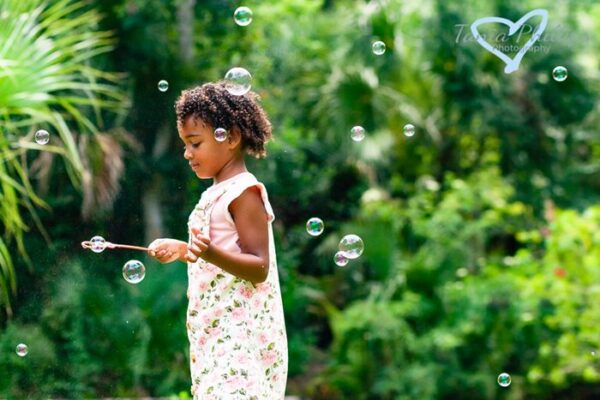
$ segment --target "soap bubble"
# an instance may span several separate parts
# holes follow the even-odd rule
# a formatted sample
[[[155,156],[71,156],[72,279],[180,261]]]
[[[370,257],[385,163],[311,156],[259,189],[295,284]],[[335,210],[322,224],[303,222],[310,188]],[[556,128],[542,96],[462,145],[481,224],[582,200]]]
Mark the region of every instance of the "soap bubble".
[[[382,41],[375,41],[372,45],[372,50],[375,55],[382,55],[384,54],[386,50],[386,46],[384,42]]]
[[[100,253],[106,249],[106,242],[104,238],[100,236],[94,236],[90,241],[91,246],[91,250],[96,253]]]
[[[25,357],[28,353],[28,346],[25,344],[21,343],[16,346],[16,354],[21,357]]]
[[[144,279],[145,275],[145,268],[142,262],[135,260],[129,260],[124,266],[122,271],[124,279],[129,283],[136,284],[140,282]]]
[[[158,83],[158,88],[161,92],[165,92],[167,91],[169,87],[169,83],[165,80],[160,80]]]
[[[412,137],[415,133],[415,129],[414,125],[410,124],[406,124],[403,129],[404,135],[408,137]]]
[[[236,9],[234,13],[234,20],[237,25],[241,26],[245,26],[249,25],[252,21],[253,14],[250,8],[243,6],[241,6]]]
[[[48,143],[50,138],[49,132],[43,129],[39,129],[35,134],[35,142],[41,145],[44,145]]]
[[[511,378],[509,374],[507,373],[502,373],[498,376],[497,380],[499,385],[503,387],[508,387],[511,383]]]
[[[351,130],[351,137],[355,142],[359,142],[363,140],[365,137],[365,129],[361,126],[354,126]]]
[[[214,130],[214,136],[215,140],[219,142],[223,142],[227,139],[228,135],[228,133],[226,129],[222,128],[219,127]]]
[[[355,259],[359,257],[363,253],[364,249],[364,244],[361,238],[354,234],[350,234],[343,237],[340,241],[339,245],[339,249],[346,258],[351,259]]]
[[[323,222],[320,218],[314,217],[308,220],[306,224],[306,229],[308,233],[312,236],[318,236],[322,233],[324,229],[324,224]]]
[[[347,265],[349,261],[347,257],[344,256],[343,252],[339,251],[334,255],[334,260],[335,264],[341,267],[345,266]]]
[[[224,79],[226,88],[231,94],[239,96],[246,94],[250,90],[251,86],[252,77],[250,73],[245,69],[240,67],[234,67],[227,72]]]
[[[554,80],[558,82],[562,82],[566,80],[568,76],[568,69],[562,66],[558,66],[553,69],[552,74]]]

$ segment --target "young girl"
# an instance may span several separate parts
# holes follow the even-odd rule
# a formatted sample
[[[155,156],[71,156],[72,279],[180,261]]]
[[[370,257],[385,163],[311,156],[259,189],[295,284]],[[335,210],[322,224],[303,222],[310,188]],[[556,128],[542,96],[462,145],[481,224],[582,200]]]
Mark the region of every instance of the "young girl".
[[[183,92],[175,104],[179,135],[184,144],[184,156],[195,175],[201,179],[213,178],[213,184],[203,193],[188,220],[189,242],[172,239],[158,239],[149,244],[149,254],[165,264],[179,259],[188,263],[188,294],[187,329],[190,346],[190,362],[193,399],[256,399],[272,400],[284,398],[287,374],[287,344],[272,229],[274,215],[264,186],[245,168],[244,152],[259,157],[265,156],[265,143],[271,138],[271,126],[254,93],[237,96],[230,94],[223,83],[209,83]]]

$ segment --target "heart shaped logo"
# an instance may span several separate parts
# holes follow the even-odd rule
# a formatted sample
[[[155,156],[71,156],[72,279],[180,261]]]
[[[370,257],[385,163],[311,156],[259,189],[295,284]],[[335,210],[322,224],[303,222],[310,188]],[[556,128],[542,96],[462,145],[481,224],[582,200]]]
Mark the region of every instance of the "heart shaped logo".
[[[547,10],[541,9],[536,9],[526,14],[516,22],[504,18],[496,17],[485,17],[477,20],[471,24],[471,31],[474,37],[480,45],[503,61],[506,65],[504,72],[509,74],[517,70],[524,55],[541,36],[547,25],[548,19],[548,14]],[[509,31],[508,35],[511,36],[517,32],[525,22],[535,16],[542,16],[542,21],[534,32],[532,36],[512,59],[498,49],[493,46],[482,37],[477,28],[482,24],[491,23],[499,23],[509,26]]]

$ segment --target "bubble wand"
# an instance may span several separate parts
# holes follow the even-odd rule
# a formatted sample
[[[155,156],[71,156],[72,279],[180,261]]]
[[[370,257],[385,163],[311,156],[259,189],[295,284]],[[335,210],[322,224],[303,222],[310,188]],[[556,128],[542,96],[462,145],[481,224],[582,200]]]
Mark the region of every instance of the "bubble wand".
[[[90,249],[96,253],[100,253],[107,248],[112,249],[118,248],[144,251],[148,251],[149,249],[145,247],[130,245],[112,243],[104,240],[102,237],[96,236],[90,240],[81,242],[81,246],[85,249]]]

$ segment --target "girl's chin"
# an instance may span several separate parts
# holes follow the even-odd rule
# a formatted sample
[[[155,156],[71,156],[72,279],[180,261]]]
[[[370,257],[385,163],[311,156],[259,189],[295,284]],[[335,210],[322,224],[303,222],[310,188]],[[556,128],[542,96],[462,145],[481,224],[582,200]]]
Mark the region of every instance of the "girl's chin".
[[[211,176],[207,176],[197,170],[194,170],[195,175],[200,179],[209,179],[213,178]]]

